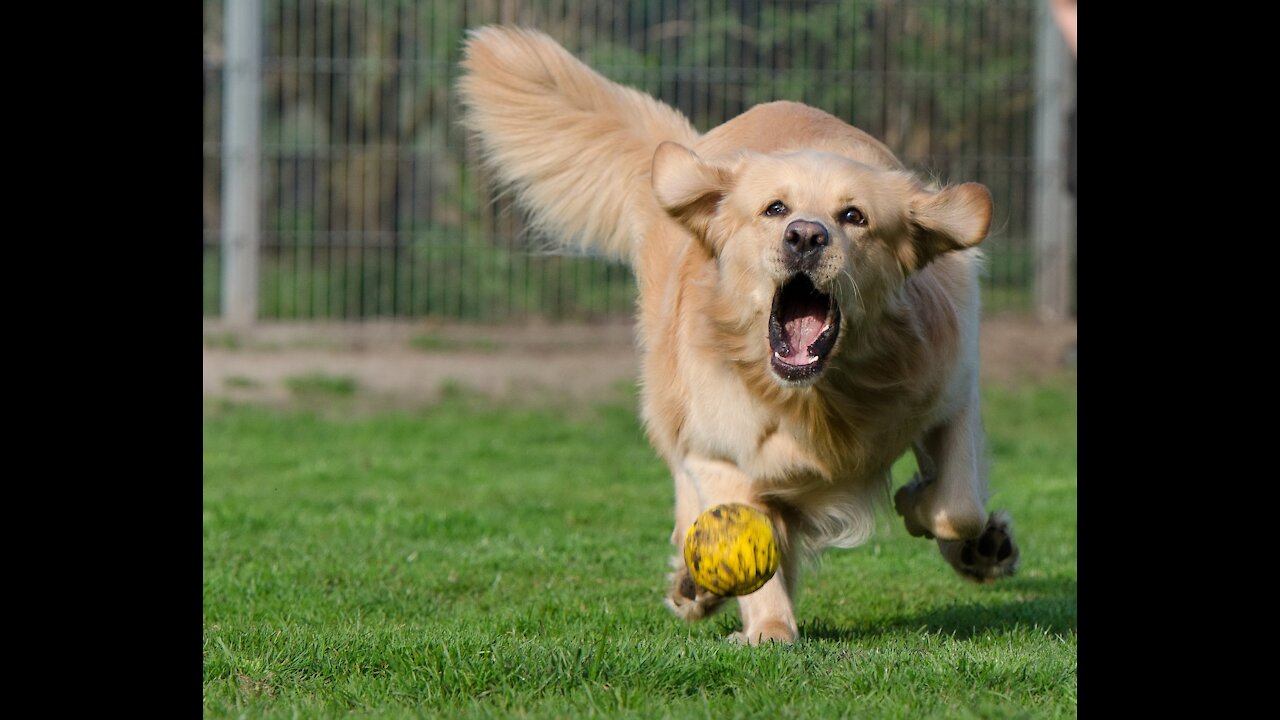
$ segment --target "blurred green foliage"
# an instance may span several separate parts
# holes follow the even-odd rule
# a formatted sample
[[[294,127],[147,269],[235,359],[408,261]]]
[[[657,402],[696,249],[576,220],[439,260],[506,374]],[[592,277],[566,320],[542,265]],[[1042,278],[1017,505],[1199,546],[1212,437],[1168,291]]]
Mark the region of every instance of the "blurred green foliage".
[[[263,120],[263,248],[260,313],[263,318],[352,318],[426,315],[496,322],[533,316],[580,319],[630,313],[635,285],[625,270],[596,259],[546,255],[544,239],[529,236],[506,199],[492,200],[473,168],[453,87],[466,28],[497,22],[539,27],[607,76],[675,105],[703,132],[761,102],[789,98],[824,109],[880,138],[910,166],[932,180],[984,182],[997,203],[992,235],[984,245],[988,255],[987,294],[1021,310],[1029,295],[1032,72],[1035,4],[1027,0],[782,0],[608,2],[601,0],[443,2],[304,0],[264,0]],[[204,315],[219,313],[219,242],[222,1],[205,0]]]

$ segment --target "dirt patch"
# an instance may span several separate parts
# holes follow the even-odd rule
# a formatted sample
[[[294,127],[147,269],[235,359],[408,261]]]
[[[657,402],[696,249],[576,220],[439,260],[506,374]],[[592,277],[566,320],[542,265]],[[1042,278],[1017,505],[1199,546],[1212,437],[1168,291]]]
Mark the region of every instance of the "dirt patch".
[[[984,382],[1008,384],[1026,381],[1034,382],[1076,371],[1077,322],[1073,320],[1054,322],[1043,322],[1023,316],[997,316],[982,320],[980,350],[982,378]]]
[[[633,386],[639,370],[631,322],[584,325],[529,325],[501,327],[414,322],[343,324],[315,323],[270,323],[236,331],[216,321],[204,321],[203,397],[258,402],[279,405],[321,399],[327,391],[379,407],[411,408],[436,402],[442,394],[462,390],[498,398],[581,402],[623,395]],[[1076,322],[1046,324],[1023,317],[993,317],[982,322],[982,372],[984,382],[1008,383],[1030,381],[1075,371]]]

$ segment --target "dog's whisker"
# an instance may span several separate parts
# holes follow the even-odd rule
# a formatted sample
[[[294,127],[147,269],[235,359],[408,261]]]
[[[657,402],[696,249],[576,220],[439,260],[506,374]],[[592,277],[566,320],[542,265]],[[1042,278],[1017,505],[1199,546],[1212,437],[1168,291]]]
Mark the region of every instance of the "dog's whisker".
[[[841,270],[845,276],[848,277],[854,293],[855,299],[861,308],[865,309],[865,304],[856,280],[847,267]]]

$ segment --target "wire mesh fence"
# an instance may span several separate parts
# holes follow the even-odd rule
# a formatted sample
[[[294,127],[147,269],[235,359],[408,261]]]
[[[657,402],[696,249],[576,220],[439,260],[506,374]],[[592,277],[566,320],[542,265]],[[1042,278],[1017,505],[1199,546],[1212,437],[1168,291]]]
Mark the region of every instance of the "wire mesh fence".
[[[465,29],[494,22],[538,26],[608,77],[652,94],[679,109],[703,132],[762,102],[787,98],[820,107],[882,139],[909,167],[944,182],[979,181],[991,188],[996,207],[983,285],[989,310],[1029,310],[1032,278],[1031,233],[1035,25],[1038,5],[1030,0],[799,0],[679,1],[546,0],[540,1],[262,0],[260,233],[257,315],[266,319],[435,317],[493,322],[526,318],[587,319],[631,313],[635,289],[628,269],[598,259],[547,254],[504,199],[492,200],[473,165],[453,89]],[[219,316],[222,299],[222,120],[226,71],[222,0],[204,0],[204,316]]]

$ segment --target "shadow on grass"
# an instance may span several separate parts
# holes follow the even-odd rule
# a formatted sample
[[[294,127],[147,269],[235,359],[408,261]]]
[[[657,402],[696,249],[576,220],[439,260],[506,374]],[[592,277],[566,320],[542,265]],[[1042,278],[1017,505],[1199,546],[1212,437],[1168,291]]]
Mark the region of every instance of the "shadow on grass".
[[[992,632],[1005,632],[1020,629],[1032,629],[1056,635],[1073,635],[1077,629],[1075,580],[1027,579],[1018,582],[1017,591],[1037,596],[1018,600],[960,603],[915,614],[896,617],[872,624],[833,625],[819,618],[801,624],[800,633],[802,638],[825,640],[856,640],[912,632],[947,635],[959,639],[966,639]]]

